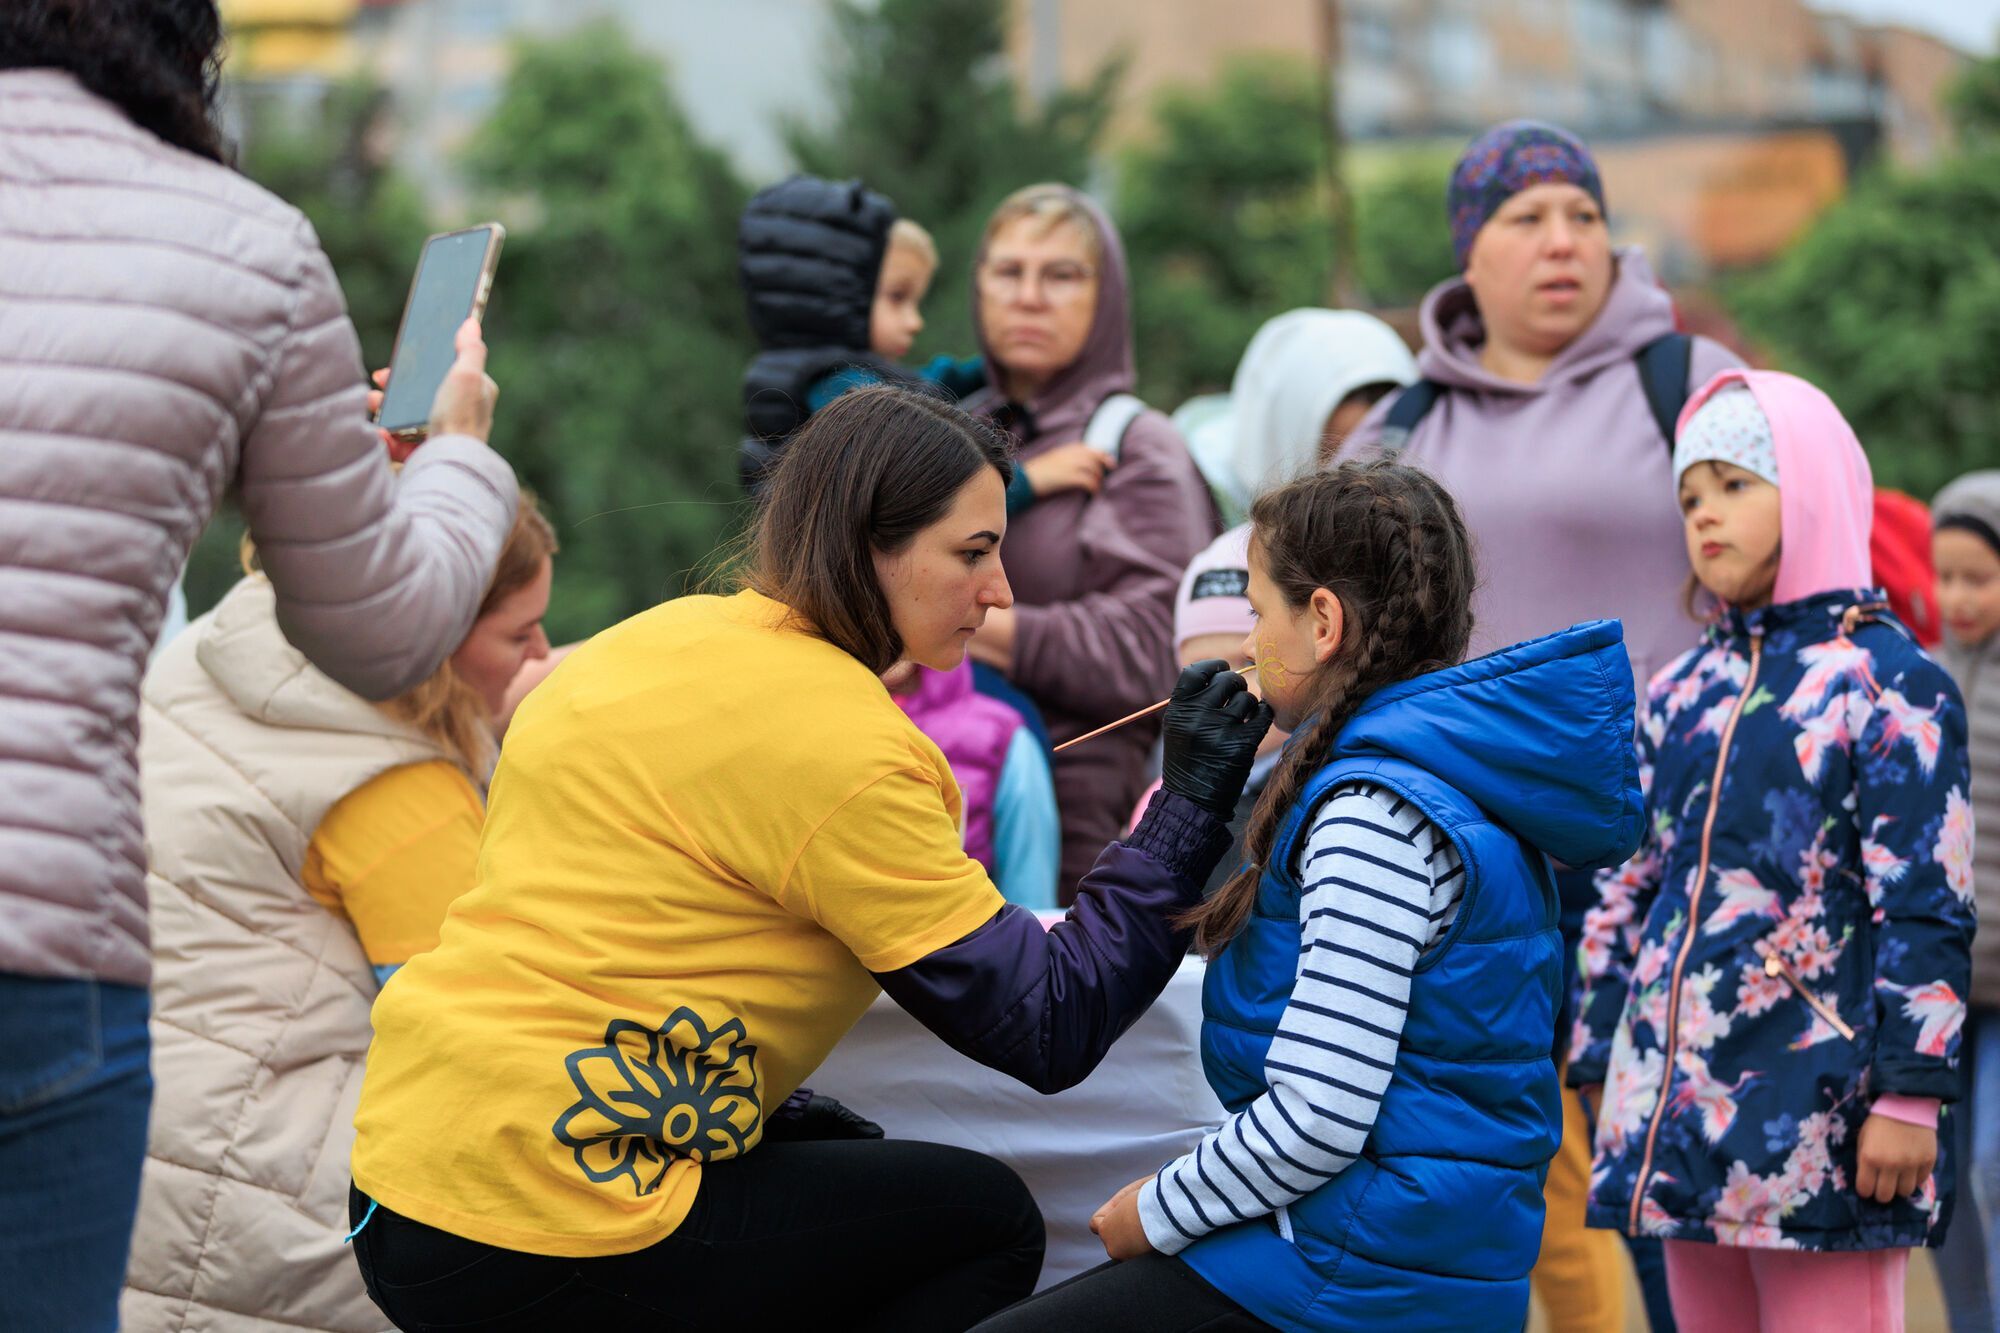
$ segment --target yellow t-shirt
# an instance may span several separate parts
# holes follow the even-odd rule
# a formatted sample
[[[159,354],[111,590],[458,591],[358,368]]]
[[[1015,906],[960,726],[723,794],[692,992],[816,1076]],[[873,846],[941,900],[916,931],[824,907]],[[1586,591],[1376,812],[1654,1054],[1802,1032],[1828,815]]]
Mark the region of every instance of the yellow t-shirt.
[[[308,847],[301,880],[312,897],[353,925],[369,962],[378,967],[400,964],[436,945],[440,924],[451,901],[472,885],[483,817],[482,799],[465,773],[449,760],[435,760],[391,768],[341,799],[323,818]]]
[[[754,594],[679,599],[632,618],[586,643],[529,697],[512,723],[490,793],[476,886],[452,905],[437,948],[409,962],[377,1002],[352,1169],[360,1189],[400,1214],[486,1244],[561,1257],[630,1253],[669,1235],[685,1217],[699,1186],[701,1161],[737,1156],[760,1140],[763,1119],[805,1080],[878,992],[870,972],[896,970],[970,933],[998,912],[1003,900],[958,838],[959,793],[943,755],[900,711],[876,677],[840,649],[785,625],[785,608]]]

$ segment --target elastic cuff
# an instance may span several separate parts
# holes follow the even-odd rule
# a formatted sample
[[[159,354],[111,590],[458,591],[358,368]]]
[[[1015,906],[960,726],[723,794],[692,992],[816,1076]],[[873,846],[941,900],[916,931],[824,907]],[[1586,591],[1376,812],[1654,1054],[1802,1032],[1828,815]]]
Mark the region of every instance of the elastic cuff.
[[[1136,828],[1123,842],[1157,860],[1194,885],[1204,884],[1233,841],[1228,826],[1203,807],[1183,796],[1163,789],[1154,792]]]
[[[1006,511],[1009,517],[1016,515],[1033,505],[1037,498],[1023,464],[1017,458],[1014,473],[1007,488],[1005,496]]]
[[[1914,1097],[1897,1094],[1883,1094],[1875,1099],[1870,1108],[1871,1112],[1906,1123],[1934,1130],[1937,1126],[1940,1103],[1938,1099],[1925,1097]]]
[[[1156,1201],[1158,1182],[1157,1175],[1153,1181],[1139,1190],[1137,1197],[1137,1209],[1142,1228],[1150,1245],[1159,1253],[1170,1256],[1178,1253],[1192,1242],[1169,1220]]]

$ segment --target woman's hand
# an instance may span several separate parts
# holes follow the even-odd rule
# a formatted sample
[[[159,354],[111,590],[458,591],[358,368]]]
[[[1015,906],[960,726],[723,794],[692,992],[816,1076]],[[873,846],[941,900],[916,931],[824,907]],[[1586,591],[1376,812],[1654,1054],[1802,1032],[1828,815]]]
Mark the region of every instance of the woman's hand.
[[[1036,497],[1077,488],[1095,496],[1100,491],[1105,474],[1117,464],[1110,456],[1087,444],[1081,442],[1055,447],[1021,464]]]
[[[1884,1204],[1916,1193],[1932,1175],[1937,1155],[1937,1131],[1880,1114],[1872,1114],[1863,1122],[1858,1142],[1855,1188],[1862,1197]]]
[[[1232,816],[1273,715],[1269,706],[1249,692],[1245,679],[1220,659],[1209,659],[1184,668],[1175,686],[1164,719],[1163,787],[1204,807],[1226,823]]]
[[[455,337],[456,358],[434,399],[426,435],[461,434],[484,441],[489,440],[498,385],[484,372],[487,352],[478,321],[470,318],[461,325]],[[422,439],[400,439],[386,430],[377,429],[394,463],[406,463]],[[370,377],[375,387],[368,392],[367,403],[370,418],[378,418],[391,372],[386,368],[374,371]]]
[[[456,358],[434,397],[428,428],[429,435],[458,434],[485,441],[490,437],[498,386],[485,371],[487,351],[477,319],[467,319],[459,328],[455,337]]]
[[[1138,1212],[1138,1192],[1154,1178],[1146,1176],[1132,1182],[1120,1190],[1092,1216],[1090,1230],[1103,1242],[1108,1256],[1113,1260],[1124,1261],[1152,1252],[1153,1248],[1146,1236]]]
[[[388,431],[377,427],[377,432],[393,463],[400,464],[406,462],[421,441],[411,439],[400,439]],[[387,367],[373,372],[370,378],[375,386],[367,394],[367,409],[371,420],[378,420],[390,373]]]

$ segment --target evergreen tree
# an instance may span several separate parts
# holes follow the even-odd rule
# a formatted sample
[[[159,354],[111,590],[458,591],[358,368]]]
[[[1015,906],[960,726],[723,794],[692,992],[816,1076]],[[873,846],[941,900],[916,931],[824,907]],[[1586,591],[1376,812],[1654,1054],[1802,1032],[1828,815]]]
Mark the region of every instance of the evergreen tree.
[[[1005,58],[1006,0],[838,0],[833,14],[841,45],[832,82],[836,111],[830,128],[820,131],[794,123],[785,138],[802,171],[837,179],[858,177],[893,200],[900,214],[925,225],[939,245],[941,265],[924,308],[927,324],[917,354],[971,352],[975,337],[968,321],[970,267],[985,220],[997,203],[1016,188],[1045,179],[1084,185],[1110,109],[1119,66],[1109,63],[1081,88],[1059,91],[1040,107],[1025,106],[1009,74]]]
[[[563,544],[548,624],[557,641],[588,633],[685,590],[688,574],[701,570],[743,511],[732,462],[742,423],[738,382],[751,348],[735,276],[733,236],[746,192],[724,157],[696,140],[657,61],[636,53],[614,25],[594,23],[556,39],[522,46],[496,110],[470,146],[466,165],[510,225],[487,324],[492,373],[501,386],[494,442],[548,506]]]
[[[420,194],[389,162],[380,130],[388,106],[381,90],[359,83],[333,88],[316,114],[306,119],[279,103],[263,101],[247,90],[238,166],[245,174],[303,211],[312,223],[340,281],[368,366],[387,365],[413,266],[431,226]],[[225,502],[191,553],[185,588],[194,615],[211,607],[242,575],[239,548],[244,526],[233,500]]]
[[[1194,392],[1225,388],[1248,340],[1263,321],[1289,308],[1323,304],[1332,263],[1333,233],[1324,169],[1326,143],[1320,95],[1311,63],[1265,56],[1232,62],[1212,90],[1167,89],[1155,101],[1156,136],[1125,154],[1118,213],[1131,257],[1138,360],[1145,397],[1168,410]]]
[[[1147,398],[1169,410],[1193,393],[1225,390],[1248,341],[1262,323],[1287,309],[1328,304],[1335,256],[1324,110],[1316,67],[1306,60],[1254,56],[1230,64],[1211,89],[1166,89],[1155,104],[1156,135],[1126,154],[1118,211],[1132,261],[1139,368]],[[1371,306],[1409,306],[1455,268],[1442,202],[1449,165],[1418,155],[1381,161],[1355,192],[1356,259],[1359,294]]]
[[[1729,306],[1744,329],[1770,351],[1779,366],[1809,379],[1832,396],[1867,447],[1878,483],[1928,495],[1963,470],[2000,465],[2000,234],[1991,223],[2000,213],[2000,148],[1988,147],[1947,159],[1922,174],[1884,173],[1864,181],[1845,199],[1831,208],[1771,267],[1731,285]]]

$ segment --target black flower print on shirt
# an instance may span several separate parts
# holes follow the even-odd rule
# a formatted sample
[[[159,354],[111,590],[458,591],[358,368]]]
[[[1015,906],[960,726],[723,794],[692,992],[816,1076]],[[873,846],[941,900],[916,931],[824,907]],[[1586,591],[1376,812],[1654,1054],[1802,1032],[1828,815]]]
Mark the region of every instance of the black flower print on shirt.
[[[638,1197],[656,1191],[674,1157],[705,1161],[736,1156],[747,1149],[762,1119],[755,1045],[748,1043],[742,1020],[733,1018],[712,1030],[695,1011],[681,1006],[656,1030],[624,1018],[607,1024],[603,1044],[574,1051],[564,1062],[580,1098],[554,1122],[553,1135],[573,1152],[578,1166],[591,1181],[606,1185],[627,1176]]]

